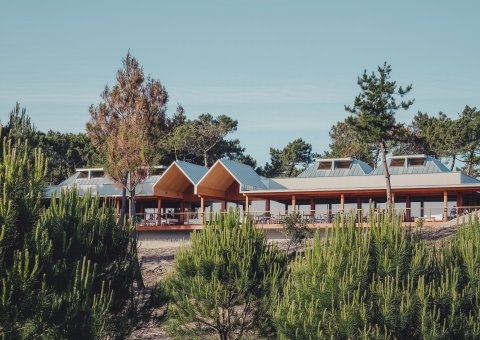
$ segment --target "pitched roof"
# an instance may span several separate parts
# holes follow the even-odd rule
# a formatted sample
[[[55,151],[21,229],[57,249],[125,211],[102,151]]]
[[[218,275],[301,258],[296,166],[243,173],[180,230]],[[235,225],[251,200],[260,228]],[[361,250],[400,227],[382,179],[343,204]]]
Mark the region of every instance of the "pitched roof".
[[[245,190],[266,189],[266,187],[260,176],[255,172],[253,168],[245,164],[239,163],[234,161],[226,160],[219,160],[218,162],[222,164],[232,175],[240,184],[241,190]]]
[[[415,155],[413,156],[399,156],[393,157],[387,161],[388,168],[391,175],[414,174],[424,174],[443,173],[447,173],[451,171],[439,160],[429,156],[421,155]],[[422,157],[425,160],[423,165],[415,166],[409,166],[407,160],[408,159],[421,159]],[[404,158],[407,166],[390,166],[390,161],[393,159],[401,159]],[[379,166],[368,175],[383,175],[384,171],[383,166]]]
[[[296,177],[302,178],[325,177],[355,176],[365,175],[369,173],[373,170],[371,166],[366,163],[362,161],[351,158],[346,159],[317,159],[314,164],[313,164]],[[339,161],[341,160],[346,160],[351,161],[351,166],[347,169],[343,169],[335,168],[333,165],[332,168],[327,170],[323,170],[319,169],[320,162],[325,161],[332,162],[332,165],[335,161]]]
[[[183,161],[176,161],[175,163],[183,172],[189,179],[193,184],[197,184],[200,180],[205,174],[208,170],[208,168],[206,167],[191,163],[190,163]]]
[[[122,188],[113,181],[110,177],[106,176],[95,178],[79,178],[81,172],[77,172],[56,186],[55,184],[47,187],[43,194],[44,198],[50,198],[55,193],[58,198],[61,190],[75,188],[79,191],[80,195],[87,194],[103,197],[122,196]],[[153,184],[157,181],[160,176],[158,175],[153,175],[148,177],[136,187],[136,196],[148,196],[153,195]]]

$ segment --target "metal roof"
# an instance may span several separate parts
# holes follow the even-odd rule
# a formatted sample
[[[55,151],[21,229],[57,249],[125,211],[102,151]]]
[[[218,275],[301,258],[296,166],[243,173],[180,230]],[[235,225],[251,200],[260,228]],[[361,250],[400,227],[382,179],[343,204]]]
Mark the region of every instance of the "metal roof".
[[[253,168],[245,164],[239,163],[234,161],[226,160],[218,160],[232,175],[239,183],[241,187],[240,191],[241,190],[245,190],[266,189],[266,187],[260,176],[255,172]]]
[[[191,163],[190,163],[183,161],[176,161],[175,164],[180,168],[193,184],[197,184],[200,180],[206,173],[209,169],[206,167]]]
[[[62,189],[78,188],[80,195],[86,194],[97,195],[103,197],[122,196],[122,188],[109,177],[107,176],[95,178],[78,178],[81,172],[77,172],[58,185],[48,186],[43,195],[46,198],[50,198],[55,193],[58,197]],[[157,181],[160,176],[158,175],[153,175],[148,177],[136,187],[136,196],[149,196],[153,195],[153,184]]]
[[[387,160],[388,168],[391,175],[410,174],[423,174],[442,173],[446,173],[451,171],[439,160],[429,156],[419,155],[414,155],[412,156],[397,156],[391,159],[398,159],[405,158],[405,166],[390,166],[390,162],[391,161]],[[419,166],[409,166],[407,160],[410,159],[417,159],[419,158],[425,158],[424,164]],[[379,166],[368,175],[383,175],[384,171],[383,166]]]
[[[340,158],[336,159],[317,159],[314,164],[309,167],[297,176],[299,178],[327,177],[357,176],[364,175],[370,173],[373,169],[366,163],[362,161],[351,158]],[[333,165],[335,161],[351,161],[351,166],[347,169],[341,169],[335,168],[327,170],[319,170],[319,162],[332,162]]]

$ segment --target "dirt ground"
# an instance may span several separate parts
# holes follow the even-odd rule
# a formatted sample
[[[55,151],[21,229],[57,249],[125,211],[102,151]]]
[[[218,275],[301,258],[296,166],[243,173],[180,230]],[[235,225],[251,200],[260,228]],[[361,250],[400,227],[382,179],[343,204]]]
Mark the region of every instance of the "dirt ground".
[[[161,231],[157,232],[153,231],[139,232],[139,250],[138,254],[142,267],[142,273],[145,285],[150,288],[167,273],[174,265],[174,258],[176,253],[181,246],[189,244],[189,238],[190,232],[186,231],[170,232]],[[156,324],[150,324],[145,327],[133,333],[130,339],[169,339],[164,328]],[[422,237],[427,240],[438,243],[455,233],[456,227],[440,227],[430,227],[422,229]],[[275,242],[280,249],[285,249],[288,241],[283,234],[275,230],[268,230],[267,235],[270,242]]]

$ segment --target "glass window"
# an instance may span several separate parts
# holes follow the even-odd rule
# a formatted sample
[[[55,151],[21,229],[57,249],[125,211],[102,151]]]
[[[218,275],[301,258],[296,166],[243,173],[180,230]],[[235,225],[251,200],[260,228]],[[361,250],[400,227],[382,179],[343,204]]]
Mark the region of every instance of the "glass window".
[[[405,159],[403,158],[399,158],[395,159],[391,159],[390,166],[393,167],[404,167],[405,165]]]
[[[323,161],[319,162],[318,170],[331,170],[332,168],[332,161]]]

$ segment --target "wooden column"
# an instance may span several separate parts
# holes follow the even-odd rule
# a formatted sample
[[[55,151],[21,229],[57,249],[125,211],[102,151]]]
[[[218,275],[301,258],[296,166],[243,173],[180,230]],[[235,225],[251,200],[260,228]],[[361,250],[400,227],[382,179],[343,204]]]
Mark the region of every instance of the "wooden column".
[[[456,201],[457,209],[456,207],[457,213],[457,215],[463,213],[463,209],[462,209],[458,207],[463,207],[464,202],[463,201],[463,197],[462,193],[457,193]]]
[[[249,198],[247,194],[245,197],[245,211],[248,215],[249,211]]]
[[[357,211],[357,215],[356,213],[357,219],[357,223],[363,223],[362,217],[363,213],[362,208],[362,202],[360,197],[357,197],[356,205]]]
[[[292,197],[292,212],[295,212],[296,210],[296,198],[294,194]]]
[[[443,217],[444,222],[447,222],[448,218],[448,192],[446,191],[444,191],[444,219]]]
[[[226,210],[227,203],[226,200],[222,200],[221,203],[221,212],[225,212]]]
[[[266,199],[265,202],[265,211],[266,213],[270,213],[270,199]]]
[[[396,193],[392,192],[391,197],[392,208],[396,207],[395,206],[395,194]]]
[[[341,222],[343,225],[344,219],[344,213],[345,197],[343,193],[342,192],[340,199],[341,216]]]
[[[312,197],[312,199],[310,199],[310,222],[313,223],[315,222],[314,217],[315,219],[315,201]]]
[[[161,225],[161,217],[162,205],[162,201],[159,197],[157,200],[157,225]]]
[[[185,207],[184,200],[181,200],[180,203],[180,211],[179,220],[180,224],[184,224],[185,218]]]
[[[205,222],[205,204],[204,197],[200,196],[200,213],[202,221],[202,224],[206,223]]]
[[[411,220],[411,199],[409,195],[407,195],[406,198],[406,211],[405,218],[407,222],[410,222]]]

